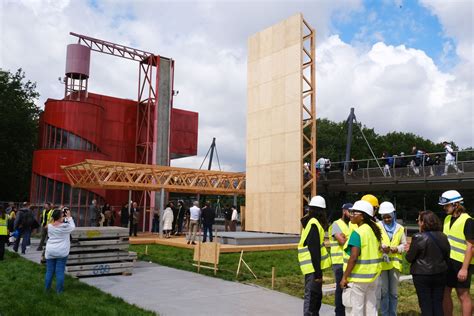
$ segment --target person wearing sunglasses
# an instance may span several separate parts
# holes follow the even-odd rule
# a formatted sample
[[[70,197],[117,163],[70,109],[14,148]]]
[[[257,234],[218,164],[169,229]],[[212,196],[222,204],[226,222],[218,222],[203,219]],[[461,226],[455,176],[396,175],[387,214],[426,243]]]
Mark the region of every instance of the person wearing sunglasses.
[[[439,199],[439,203],[443,208],[447,215],[444,221],[443,231],[447,236],[450,246],[450,258],[448,263],[447,280],[447,284],[444,294],[443,307],[445,315],[452,315],[453,311],[453,304],[451,296],[452,289],[456,288],[456,293],[460,302],[463,316],[472,315],[472,304],[470,294],[471,279],[474,268],[473,248],[472,243],[474,243],[474,220],[467,214],[466,210],[462,204],[463,198],[459,192],[455,190],[450,190],[443,193]]]
[[[381,250],[381,233],[380,228],[376,223],[374,219],[374,208],[369,202],[362,200],[358,200],[350,210],[351,222],[358,226],[350,235],[348,243],[344,250],[350,257],[344,260],[343,268],[344,272],[340,285],[344,290],[343,295],[343,303],[346,308],[346,315],[377,315],[377,297],[376,293],[378,280],[381,270],[382,255]]]

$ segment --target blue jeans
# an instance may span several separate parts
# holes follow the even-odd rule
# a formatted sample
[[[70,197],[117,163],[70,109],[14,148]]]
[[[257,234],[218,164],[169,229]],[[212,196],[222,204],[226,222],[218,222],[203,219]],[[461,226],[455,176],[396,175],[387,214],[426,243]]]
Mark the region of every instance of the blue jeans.
[[[18,250],[21,237],[23,239],[21,245],[21,252],[25,254],[26,248],[30,243],[31,231],[31,229],[22,229],[20,233],[20,235],[15,241],[13,249],[16,253]]]
[[[332,269],[334,273],[336,283],[335,298],[335,315],[338,316],[345,316],[345,307],[342,302],[342,290],[340,286],[340,281],[342,280],[343,274],[343,265],[341,264],[332,264]]]
[[[393,268],[389,270],[383,270],[380,275],[381,289],[381,302],[380,307],[381,315],[394,316],[398,315],[397,314],[398,295],[399,272],[397,269]]]
[[[62,293],[64,288],[65,268],[68,256],[62,258],[58,258],[46,259],[46,268],[45,285],[46,291],[50,290],[52,283],[53,275],[56,274],[56,293]]]
[[[209,234],[209,239],[211,243],[213,241],[212,230],[212,224],[209,225],[203,224],[203,242],[206,242],[207,238],[207,231]]]

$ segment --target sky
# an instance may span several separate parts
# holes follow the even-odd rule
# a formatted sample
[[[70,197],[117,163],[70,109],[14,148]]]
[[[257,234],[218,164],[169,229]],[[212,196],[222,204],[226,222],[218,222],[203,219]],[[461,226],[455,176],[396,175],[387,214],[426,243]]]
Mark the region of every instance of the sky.
[[[40,96],[37,104],[42,107],[47,98],[60,99],[65,91],[57,78],[64,76],[66,45],[77,41],[68,32],[74,32],[152,52],[175,59],[175,88],[179,93],[174,100],[174,107],[199,112],[198,156],[171,161],[174,166],[199,168],[210,146],[213,137],[217,137],[217,149],[222,169],[226,171],[245,171],[246,132],[247,42],[248,37],[300,11],[308,23],[316,29],[316,102],[318,117],[339,122],[345,120],[353,106],[358,120],[380,134],[396,131],[413,133],[437,142],[453,141],[461,148],[474,147],[474,0],[421,0],[417,1],[389,0],[365,1],[360,0],[264,1],[206,1],[32,0],[0,0],[0,68],[11,71],[22,68],[29,79],[36,82]],[[131,61],[92,52],[89,91],[123,98],[137,99],[138,65]]]

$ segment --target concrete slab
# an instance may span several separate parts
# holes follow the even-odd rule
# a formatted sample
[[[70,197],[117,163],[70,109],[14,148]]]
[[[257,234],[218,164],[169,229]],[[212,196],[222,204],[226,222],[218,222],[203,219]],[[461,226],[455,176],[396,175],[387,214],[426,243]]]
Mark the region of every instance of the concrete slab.
[[[218,235],[219,242],[223,244],[238,245],[258,245],[281,244],[292,244],[290,243],[298,244],[300,237],[299,235],[287,234],[264,233],[256,232],[219,232]]]

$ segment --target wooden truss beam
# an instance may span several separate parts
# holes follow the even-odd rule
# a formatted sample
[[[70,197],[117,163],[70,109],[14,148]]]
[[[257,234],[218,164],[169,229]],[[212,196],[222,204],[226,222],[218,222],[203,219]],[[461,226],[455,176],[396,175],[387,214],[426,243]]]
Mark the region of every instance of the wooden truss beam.
[[[111,161],[91,160],[88,159],[83,162],[67,166],[61,166],[73,187],[89,189],[114,189],[140,191],[157,191],[163,189],[169,192],[198,193],[202,194],[225,195],[245,195],[245,173],[224,172],[220,171],[199,170],[164,166],[116,162]]]

